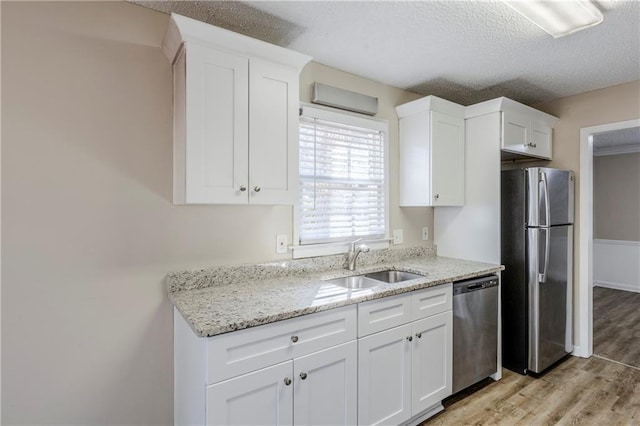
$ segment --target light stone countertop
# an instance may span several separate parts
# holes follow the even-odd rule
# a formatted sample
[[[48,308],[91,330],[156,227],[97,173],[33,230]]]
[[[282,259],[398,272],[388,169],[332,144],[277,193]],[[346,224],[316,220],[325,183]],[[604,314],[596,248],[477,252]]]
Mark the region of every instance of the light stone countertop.
[[[170,273],[167,278],[170,299],[198,336],[207,337],[361,302],[390,296],[441,284],[495,273],[503,269],[500,265],[475,262],[434,256],[434,249],[421,247],[401,250],[381,250],[363,258],[362,264],[354,272],[344,269],[344,256],[332,256],[315,260],[297,260],[264,264],[221,267],[205,270]],[[360,289],[347,289],[330,284],[323,280],[390,269],[416,273],[426,277],[398,283],[382,283],[374,288]]]

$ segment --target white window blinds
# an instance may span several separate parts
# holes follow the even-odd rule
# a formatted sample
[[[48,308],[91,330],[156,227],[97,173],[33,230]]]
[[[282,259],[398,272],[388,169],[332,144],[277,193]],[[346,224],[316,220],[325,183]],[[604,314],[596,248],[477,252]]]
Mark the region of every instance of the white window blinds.
[[[298,217],[299,244],[310,244],[349,240],[355,237],[384,238],[386,231],[385,133],[386,124],[379,121],[335,113],[328,113],[305,107],[304,115],[300,117],[299,146],[300,199]]]

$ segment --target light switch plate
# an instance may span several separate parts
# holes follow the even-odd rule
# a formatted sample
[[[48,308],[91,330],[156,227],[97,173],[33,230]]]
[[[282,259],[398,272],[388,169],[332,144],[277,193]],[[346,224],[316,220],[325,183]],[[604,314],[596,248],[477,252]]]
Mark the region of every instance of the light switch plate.
[[[396,229],[398,230],[393,230],[393,243],[394,245],[403,244],[403,230],[401,229]]]
[[[288,251],[288,238],[286,234],[277,234],[276,239],[276,253],[282,254],[286,254]]]
[[[425,241],[429,239],[429,228],[427,227],[423,227],[422,230],[422,240],[426,240]]]

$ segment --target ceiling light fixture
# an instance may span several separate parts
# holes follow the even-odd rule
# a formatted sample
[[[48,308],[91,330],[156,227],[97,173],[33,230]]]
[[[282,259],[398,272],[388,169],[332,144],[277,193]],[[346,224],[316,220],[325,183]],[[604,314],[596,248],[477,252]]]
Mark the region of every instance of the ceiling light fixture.
[[[503,0],[503,2],[521,14],[555,38],[559,38],[590,27],[597,25],[603,21],[603,16],[599,9],[589,0]]]

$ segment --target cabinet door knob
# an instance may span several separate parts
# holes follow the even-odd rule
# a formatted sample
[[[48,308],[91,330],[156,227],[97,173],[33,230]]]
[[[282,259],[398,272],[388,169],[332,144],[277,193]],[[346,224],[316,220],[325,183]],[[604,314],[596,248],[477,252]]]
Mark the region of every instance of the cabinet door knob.
[[[530,142],[526,144],[525,143],[525,147],[529,147],[536,148],[537,146],[537,144]]]
[[[408,336],[407,339],[410,343],[413,339],[413,337],[412,336]]]
[[[247,189],[248,188],[244,185],[241,185],[239,188],[239,189],[241,192],[245,192]]]
[[[423,337],[422,336],[422,333],[420,332],[421,333],[416,333],[416,337],[419,338]]]
[[[292,336],[291,337],[291,341],[294,343],[298,342],[298,338],[299,340],[298,336],[294,336],[296,335]]]
[[[300,375],[301,380],[305,380],[307,377],[307,373],[303,372],[301,372]]]
[[[290,379],[287,377],[285,377],[284,382],[286,386],[288,386],[292,383],[291,379]]]
[[[439,198],[439,194],[435,194],[434,197],[434,199],[438,200]]]
[[[261,191],[261,187],[259,186],[255,186],[254,189],[255,192],[259,192]]]

